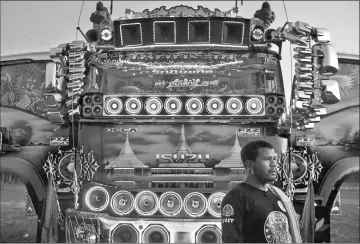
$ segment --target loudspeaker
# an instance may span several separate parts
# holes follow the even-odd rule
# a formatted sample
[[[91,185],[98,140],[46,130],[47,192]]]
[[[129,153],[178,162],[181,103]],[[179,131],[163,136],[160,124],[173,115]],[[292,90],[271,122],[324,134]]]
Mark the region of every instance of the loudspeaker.
[[[244,25],[245,24],[236,22],[228,21],[224,21],[223,24],[222,39],[222,43],[227,44],[241,44],[243,43],[244,31]]]
[[[87,31],[85,37],[86,35],[86,37],[88,40],[88,42],[97,42],[99,38],[99,34],[97,30],[93,29],[91,29]]]
[[[129,224],[119,224],[114,230],[112,236],[112,243],[138,243],[139,241],[139,234],[137,230],[133,225]]]
[[[194,43],[209,43],[210,41],[210,21],[204,20],[197,20],[195,21],[189,21],[188,24],[188,41]]]
[[[172,44],[176,42],[176,33],[175,28],[176,26],[174,21],[154,21],[153,26],[154,38],[154,42],[155,44],[162,43],[170,43]]]
[[[101,211],[105,209],[108,206],[109,202],[109,193],[102,187],[97,186],[90,188],[86,194],[85,200],[86,202],[87,207],[88,207],[93,211]]]
[[[138,45],[142,45],[143,41],[142,35],[142,31],[141,24],[139,23],[132,23],[130,24],[124,24],[120,25],[120,29],[121,35],[122,45],[126,46],[127,45],[132,45],[130,46]]]

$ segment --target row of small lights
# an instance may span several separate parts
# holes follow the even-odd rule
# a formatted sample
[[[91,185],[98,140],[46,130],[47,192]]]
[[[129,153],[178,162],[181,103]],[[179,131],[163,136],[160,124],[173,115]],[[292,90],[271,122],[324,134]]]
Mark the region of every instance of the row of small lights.
[[[130,214],[135,207],[136,212],[144,216],[149,216],[154,214],[158,209],[164,216],[175,216],[180,213],[181,209],[184,208],[185,212],[192,217],[199,217],[203,216],[206,212],[207,209],[211,215],[215,217],[220,217],[220,207],[221,201],[215,203],[219,209],[218,212],[210,207],[213,200],[222,199],[225,195],[225,193],[218,192],[211,195],[207,200],[205,196],[201,193],[197,192],[190,193],[185,197],[183,201],[178,193],[169,191],[164,193],[158,198],[156,194],[150,191],[144,191],[140,192],[136,195],[135,200],[130,192],[123,190],[117,192],[112,196],[111,201],[108,191],[104,188],[99,186],[95,186],[89,190],[86,194],[85,198],[85,202],[87,206],[90,210],[95,211],[101,211],[105,210],[110,203],[111,207],[117,214],[122,215],[126,215]],[[177,199],[179,203],[178,209],[172,213],[168,212],[162,208],[160,203],[169,195]],[[148,212],[145,212],[140,209],[136,203],[139,203],[139,199],[145,195],[151,196],[156,204],[152,210]],[[106,195],[105,203],[100,208],[96,208],[92,206],[89,200],[90,196],[95,191],[100,191]],[[199,213],[193,213],[189,210],[187,203],[192,197],[198,197],[198,200],[202,199],[201,200],[204,204],[203,210]],[[125,211],[119,211],[116,207],[116,205],[126,205],[129,199],[131,206]],[[121,198],[120,199],[121,195],[125,196],[128,199]]]
[[[191,115],[199,115],[206,107],[207,113],[215,115],[219,114],[223,111],[224,107],[229,114],[237,115],[244,110],[243,101],[236,97],[232,97],[227,101],[225,106],[223,101],[217,97],[213,97],[208,100],[205,108],[203,100],[193,96],[186,101],[185,106],[186,111]],[[105,99],[105,108],[104,115],[116,116],[124,109],[130,114],[138,114],[141,112],[143,105],[141,100],[135,97],[129,98],[123,103],[119,97],[109,97]],[[177,97],[168,97],[164,103],[164,108],[167,113],[171,115],[177,115],[182,109],[182,101]],[[149,97],[145,103],[145,110],[151,115],[156,115],[161,112],[163,105],[161,100],[156,97]],[[245,107],[247,112],[254,115],[260,113],[263,109],[263,101],[258,97],[251,97],[246,102]],[[99,104],[102,102],[94,102],[95,106],[91,107],[86,105],[83,110],[85,115],[86,114],[90,115],[92,113],[96,115],[101,115],[102,108]],[[89,97],[84,97],[85,105],[90,104],[93,99]]]

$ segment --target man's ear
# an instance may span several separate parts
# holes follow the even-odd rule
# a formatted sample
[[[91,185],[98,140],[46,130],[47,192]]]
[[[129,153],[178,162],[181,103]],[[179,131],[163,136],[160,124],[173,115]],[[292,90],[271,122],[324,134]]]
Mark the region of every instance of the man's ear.
[[[244,164],[247,169],[251,169],[252,171],[254,164],[253,166],[253,162],[249,160],[246,160],[244,163]]]

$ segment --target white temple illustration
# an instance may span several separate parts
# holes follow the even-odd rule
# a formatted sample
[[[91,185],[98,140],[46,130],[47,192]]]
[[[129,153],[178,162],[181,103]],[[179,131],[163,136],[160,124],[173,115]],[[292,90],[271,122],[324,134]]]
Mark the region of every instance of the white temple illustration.
[[[230,156],[227,157],[221,161],[219,161],[221,162],[214,167],[216,168],[243,168],[244,166],[241,159],[240,153],[241,151],[241,147],[239,143],[238,137],[238,133],[236,131],[235,141],[234,145],[230,152]]]
[[[130,145],[128,137],[128,133],[127,132],[126,139],[124,146],[119,155],[115,160],[110,162],[106,167],[105,165],[105,169],[122,168],[147,168],[147,166],[142,163],[135,155]]]
[[[179,162],[174,161],[170,163],[171,162],[164,162],[160,163],[159,167],[162,168],[169,168],[167,167],[176,168],[201,168],[205,167],[204,163],[198,162],[184,162],[180,159],[185,155],[188,154],[192,154],[192,152],[190,148],[187,144],[185,134],[185,129],[183,124],[181,128],[179,143],[174,151],[174,154],[176,154],[178,159],[179,159]]]

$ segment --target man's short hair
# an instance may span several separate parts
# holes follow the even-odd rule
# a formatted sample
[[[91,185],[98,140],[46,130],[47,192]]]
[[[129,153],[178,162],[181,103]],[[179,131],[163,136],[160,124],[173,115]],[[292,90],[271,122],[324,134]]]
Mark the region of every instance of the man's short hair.
[[[256,141],[252,141],[248,143],[242,148],[241,153],[241,159],[243,163],[247,161],[247,160],[254,161],[255,161],[259,153],[258,150],[260,148],[265,148],[274,149],[272,145],[268,142],[262,140],[258,140]],[[246,167],[245,163],[244,166]]]

